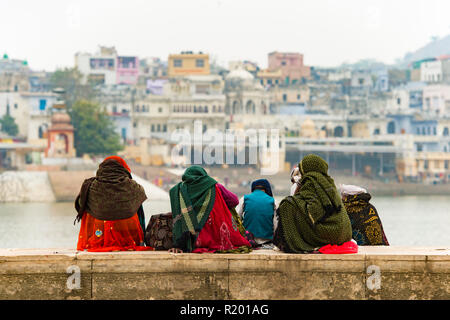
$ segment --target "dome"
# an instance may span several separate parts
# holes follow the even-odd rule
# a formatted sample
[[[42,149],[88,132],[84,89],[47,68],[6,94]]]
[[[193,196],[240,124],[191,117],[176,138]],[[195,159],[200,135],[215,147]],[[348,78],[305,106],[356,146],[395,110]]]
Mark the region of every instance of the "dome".
[[[51,118],[51,122],[54,123],[70,123],[71,121],[71,120],[70,116],[66,113],[62,113],[58,112],[59,113],[54,113]]]
[[[249,72],[242,68],[237,68],[229,73],[225,78],[226,78],[226,80],[240,79],[245,80],[253,80],[254,78],[254,76]]]
[[[301,125],[302,128],[315,128],[315,123],[309,118],[307,118]]]

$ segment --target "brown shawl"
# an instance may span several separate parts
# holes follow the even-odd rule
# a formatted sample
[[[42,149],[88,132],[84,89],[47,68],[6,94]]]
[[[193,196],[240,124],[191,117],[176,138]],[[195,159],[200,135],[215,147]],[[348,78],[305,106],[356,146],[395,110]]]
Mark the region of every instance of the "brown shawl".
[[[129,171],[116,161],[111,159],[102,162],[97,171],[96,176],[85,180],[75,201],[75,208],[78,213],[75,221],[80,221],[84,213],[87,212],[97,219],[102,220],[116,220],[130,218],[136,213],[141,205],[147,198],[143,187],[133,180]]]

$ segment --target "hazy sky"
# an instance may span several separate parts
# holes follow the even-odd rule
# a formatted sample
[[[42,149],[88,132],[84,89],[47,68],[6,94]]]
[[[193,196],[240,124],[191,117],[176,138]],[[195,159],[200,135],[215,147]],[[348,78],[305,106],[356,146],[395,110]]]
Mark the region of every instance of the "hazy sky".
[[[53,71],[56,67],[73,66],[75,53],[79,51],[96,52],[99,45],[115,46],[119,54],[146,57],[156,56],[166,60],[169,53],[187,50],[208,52],[222,65],[227,66],[230,60],[245,59],[257,62],[262,67],[267,67],[267,54],[273,50],[303,52],[305,64],[316,66],[333,66],[366,58],[372,58],[389,63],[426,44],[432,36],[444,36],[450,33],[450,0],[308,0],[140,0],[1,0],[0,21],[0,54],[8,53],[11,58],[27,59],[32,69]]]

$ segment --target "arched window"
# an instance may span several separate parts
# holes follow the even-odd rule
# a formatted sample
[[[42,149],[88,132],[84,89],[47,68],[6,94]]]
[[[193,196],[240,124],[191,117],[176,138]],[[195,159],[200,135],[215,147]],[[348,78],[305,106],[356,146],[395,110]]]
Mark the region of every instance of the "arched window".
[[[255,113],[255,103],[251,100],[249,100],[246,104],[245,110],[246,114],[250,114]]]
[[[334,137],[343,137],[344,133],[344,129],[340,126],[337,126],[334,130]]]

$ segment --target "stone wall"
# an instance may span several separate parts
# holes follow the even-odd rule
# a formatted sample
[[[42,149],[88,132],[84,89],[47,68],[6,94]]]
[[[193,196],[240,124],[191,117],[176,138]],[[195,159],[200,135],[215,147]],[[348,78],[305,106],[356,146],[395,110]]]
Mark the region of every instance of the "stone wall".
[[[223,299],[421,299],[450,299],[450,248],[386,247],[360,247],[359,254],[341,255],[301,254],[297,255],[259,249],[249,254],[173,254],[165,252],[142,252],[98,253],[78,252],[68,249],[25,250],[21,249],[0,249],[0,299]]]
[[[52,202],[56,201],[48,176],[47,172],[31,172],[9,171],[0,174],[0,202]]]

